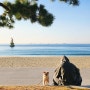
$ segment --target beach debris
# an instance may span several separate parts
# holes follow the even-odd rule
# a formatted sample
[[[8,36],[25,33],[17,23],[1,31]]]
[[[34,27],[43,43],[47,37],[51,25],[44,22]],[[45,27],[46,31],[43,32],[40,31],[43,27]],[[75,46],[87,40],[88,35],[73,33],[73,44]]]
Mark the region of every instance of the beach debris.
[[[53,77],[53,85],[58,85],[56,86],[61,85],[73,85],[80,86],[82,82],[82,77],[81,77],[79,69],[74,65],[75,64],[70,63],[69,59],[65,56],[61,59],[61,62],[59,66],[55,69]]]
[[[13,38],[11,38],[10,47],[13,48],[15,46],[13,40]]]

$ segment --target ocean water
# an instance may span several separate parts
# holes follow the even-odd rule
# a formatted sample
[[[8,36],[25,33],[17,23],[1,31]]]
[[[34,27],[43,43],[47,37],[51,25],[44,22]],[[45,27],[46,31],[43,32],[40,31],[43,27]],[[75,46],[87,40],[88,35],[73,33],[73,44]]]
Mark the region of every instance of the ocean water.
[[[14,46],[16,47],[12,48],[8,45],[0,45],[0,56],[57,56],[61,55],[62,57],[62,55],[75,56],[90,56],[90,44],[26,44],[24,45],[16,45]]]

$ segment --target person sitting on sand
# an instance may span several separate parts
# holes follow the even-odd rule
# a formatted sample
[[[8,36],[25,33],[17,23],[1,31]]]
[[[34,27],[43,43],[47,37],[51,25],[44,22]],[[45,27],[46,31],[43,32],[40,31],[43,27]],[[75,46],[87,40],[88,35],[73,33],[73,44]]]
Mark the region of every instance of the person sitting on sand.
[[[53,85],[75,85],[80,86],[82,81],[82,80],[79,70],[74,64],[70,63],[68,58],[65,56],[64,56],[61,61],[61,65],[55,69],[57,70],[54,71],[53,80]]]

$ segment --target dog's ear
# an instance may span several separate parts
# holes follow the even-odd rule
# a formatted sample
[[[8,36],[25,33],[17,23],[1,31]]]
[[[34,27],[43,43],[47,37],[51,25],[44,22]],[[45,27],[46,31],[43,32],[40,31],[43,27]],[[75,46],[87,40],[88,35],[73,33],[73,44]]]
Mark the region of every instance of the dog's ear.
[[[47,72],[42,72],[45,73]]]
[[[46,73],[49,74],[49,72]]]

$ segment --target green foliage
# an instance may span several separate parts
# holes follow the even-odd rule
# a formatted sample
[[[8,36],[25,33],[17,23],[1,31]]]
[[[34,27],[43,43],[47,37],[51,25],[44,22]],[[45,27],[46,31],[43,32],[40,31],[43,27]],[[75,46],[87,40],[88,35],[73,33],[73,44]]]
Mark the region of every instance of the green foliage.
[[[79,0],[60,0],[58,1],[62,1],[69,4],[74,6],[79,5]],[[50,0],[53,1],[57,1],[55,0]]]
[[[50,26],[53,22],[54,18],[52,14],[48,13],[48,12],[45,8],[44,10],[44,6],[42,5],[40,5],[39,9],[39,13],[38,22],[44,26],[48,26],[49,25]]]
[[[26,20],[30,20],[31,22],[32,23],[37,22],[43,26],[50,26],[53,22],[54,18],[52,14],[51,14],[45,9],[43,5],[40,5],[40,7],[36,4],[38,3],[32,4],[27,0],[15,0],[15,2],[13,2],[15,3],[7,2],[2,3],[10,9],[8,11],[6,8],[3,14],[5,19],[2,18],[2,20],[0,20],[1,22],[0,21],[0,26],[5,26],[11,28],[12,25],[13,27],[13,23],[16,21],[14,20],[22,20],[22,19]],[[7,17],[9,18],[6,18]]]
[[[68,3],[75,6],[75,5],[79,5],[79,1],[77,0],[59,0],[67,3]]]
[[[8,19],[10,18],[3,16],[5,15],[1,15],[0,18],[0,27],[4,27],[13,28],[13,26],[14,20],[12,19]]]
[[[0,1],[0,6],[1,6],[5,9],[4,13],[0,16],[0,27],[6,27],[13,28],[13,24],[15,23],[15,20],[22,20],[22,19],[26,20],[30,20],[31,22],[32,23],[37,22],[43,26],[49,26],[53,23],[54,17],[54,16],[45,9],[44,5],[42,5],[38,6],[38,2],[35,2],[39,0],[29,0],[31,1],[27,0],[14,0],[16,1],[12,3],[8,1],[1,3]],[[79,1],[77,0],[60,0],[58,1],[63,1],[70,4],[74,5],[78,5],[79,3]],[[51,0],[54,1],[56,0]]]

